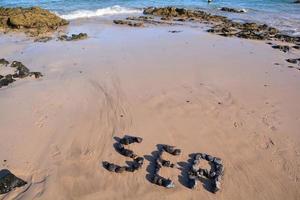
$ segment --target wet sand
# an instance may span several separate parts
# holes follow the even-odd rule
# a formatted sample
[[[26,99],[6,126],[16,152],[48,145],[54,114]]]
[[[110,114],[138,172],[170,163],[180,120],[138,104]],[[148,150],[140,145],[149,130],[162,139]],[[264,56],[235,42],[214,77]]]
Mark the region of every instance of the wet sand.
[[[299,199],[300,145],[300,70],[290,69],[284,59],[299,56],[299,50],[286,53],[273,49],[263,41],[255,41],[221,37],[204,32],[200,29],[184,26],[155,26],[143,28],[134,28],[112,25],[107,22],[79,22],[72,22],[67,31],[72,32],[87,32],[90,37],[86,40],[71,42],[52,41],[45,43],[35,43],[26,37],[13,35],[0,35],[0,56],[10,61],[17,60],[23,62],[30,70],[43,72],[44,77],[38,80],[22,79],[0,90],[0,128],[1,146],[0,157],[1,169],[6,168],[29,183],[25,186],[0,197],[0,199],[196,199]],[[158,144],[170,144],[181,148],[183,152],[179,157],[169,157],[174,162],[179,162],[180,167],[186,168],[190,153],[205,152],[223,159],[225,170],[222,190],[215,194],[208,191],[205,183],[199,182],[197,188],[193,190],[186,188],[186,172],[178,169],[164,169],[161,175],[172,178],[176,185],[176,189],[167,189],[151,184],[148,179],[149,161]],[[142,169],[134,173],[113,174],[104,169],[101,164],[104,160],[123,165],[127,160],[113,149],[114,137],[120,137],[125,134],[137,135],[144,139],[142,143],[130,146],[138,155],[145,155],[146,160]],[[170,33],[169,30],[182,30],[178,33]]]

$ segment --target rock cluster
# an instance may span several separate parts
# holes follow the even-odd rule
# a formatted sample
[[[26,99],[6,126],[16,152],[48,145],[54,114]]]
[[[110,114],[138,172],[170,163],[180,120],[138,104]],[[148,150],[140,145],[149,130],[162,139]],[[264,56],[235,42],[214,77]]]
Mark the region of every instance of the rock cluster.
[[[102,163],[104,168],[111,172],[119,173],[128,172],[133,172],[138,170],[142,168],[144,162],[144,158],[137,155],[131,150],[124,147],[124,145],[128,145],[134,143],[140,143],[142,142],[142,138],[133,136],[124,136],[115,146],[116,150],[123,156],[132,158],[134,160],[127,166],[120,166],[116,164],[105,161]]]
[[[204,153],[199,153],[194,155],[193,163],[188,173],[189,175],[189,184],[190,188],[194,188],[198,185],[197,184],[196,180],[199,180],[204,178],[208,179],[212,181],[212,192],[215,193],[221,189],[221,179],[223,175],[224,171],[224,168],[221,159]],[[212,166],[211,170],[209,171],[206,169],[198,168],[198,166],[201,160],[205,160],[209,162]]]
[[[55,30],[61,26],[67,25],[69,22],[61,18],[47,10],[38,7],[24,8],[20,7],[14,8],[8,8],[0,7],[0,29],[10,30],[12,29],[24,31],[34,36],[50,31]]]
[[[165,178],[159,175],[159,170],[160,172],[161,167],[169,167],[174,168],[175,166],[176,165],[167,160],[164,160],[162,157],[163,152],[166,152],[172,155],[176,156],[180,155],[181,151],[180,149],[177,149],[173,146],[166,145],[162,145],[162,147],[163,148],[159,149],[158,155],[155,161],[155,167],[154,165],[155,170],[152,178],[152,182],[157,185],[162,186],[166,188],[174,188],[175,186],[174,182],[170,179],[169,178]]]
[[[226,7],[223,7],[219,10],[227,12],[239,13],[243,13],[246,11],[243,9],[238,9]]]
[[[8,170],[6,169],[4,169],[0,171],[0,195],[3,194],[10,192],[12,190],[17,187],[21,187],[27,184],[27,182],[17,177]]]
[[[249,23],[245,23],[235,22],[223,16],[213,15],[203,11],[197,10],[191,10],[182,8],[170,7],[157,8],[155,7],[151,7],[144,9],[144,14],[158,16],[168,20],[181,21],[192,21],[204,23],[213,25],[208,31],[209,32],[221,35],[226,37],[231,36],[248,39],[263,40],[273,40],[271,39],[292,43],[300,43],[300,36],[291,36],[280,33],[277,29],[269,26],[265,24]]]
[[[65,41],[74,41],[86,39],[88,37],[87,33],[81,33],[77,34],[73,34],[70,36],[66,35],[62,35],[58,37],[58,40]]]
[[[21,79],[30,76],[34,76],[35,78],[39,78],[43,76],[40,72],[32,72],[22,63],[18,61],[13,61],[10,66],[10,67],[14,69],[14,73],[12,74],[8,74],[4,76],[2,75],[0,75],[0,88],[4,86],[6,86],[12,83],[17,79]],[[0,59],[0,66],[6,67],[9,65],[9,61],[8,61],[4,59]]]

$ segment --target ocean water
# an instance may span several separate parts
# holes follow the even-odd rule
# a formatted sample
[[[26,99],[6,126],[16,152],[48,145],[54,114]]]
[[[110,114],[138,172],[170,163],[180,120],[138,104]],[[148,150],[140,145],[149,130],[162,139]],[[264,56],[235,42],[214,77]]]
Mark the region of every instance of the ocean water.
[[[39,6],[48,9],[56,13],[62,17],[71,20],[79,18],[92,17],[98,17],[119,14],[127,14],[140,13],[142,12],[142,8],[150,6],[174,6],[188,8],[201,9],[215,14],[224,15],[236,21],[265,23],[275,27],[289,34],[296,35],[300,35],[300,4],[294,4],[292,0],[215,0],[211,3],[208,3],[207,0],[0,0],[0,6],[9,7],[24,6],[22,7]],[[236,14],[223,12],[218,9],[223,6],[244,9],[248,12],[241,14]]]

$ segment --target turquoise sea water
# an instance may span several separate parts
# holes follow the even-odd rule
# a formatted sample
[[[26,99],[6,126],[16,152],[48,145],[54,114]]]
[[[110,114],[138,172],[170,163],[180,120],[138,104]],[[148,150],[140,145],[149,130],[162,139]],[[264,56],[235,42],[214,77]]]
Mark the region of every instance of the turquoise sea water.
[[[269,25],[274,26],[290,34],[300,35],[300,4],[294,4],[292,0],[213,0],[213,2],[208,5],[207,0],[0,0],[0,6],[9,7],[24,6],[22,7],[39,6],[53,11],[67,19],[73,19],[87,17],[99,17],[105,15],[109,15],[123,13],[140,13],[142,8],[150,6],[175,6],[189,8],[195,8],[205,10],[213,13],[227,16],[234,20],[245,21],[251,21],[270,24]],[[223,6],[246,9],[248,13],[238,14],[226,13],[218,10]]]

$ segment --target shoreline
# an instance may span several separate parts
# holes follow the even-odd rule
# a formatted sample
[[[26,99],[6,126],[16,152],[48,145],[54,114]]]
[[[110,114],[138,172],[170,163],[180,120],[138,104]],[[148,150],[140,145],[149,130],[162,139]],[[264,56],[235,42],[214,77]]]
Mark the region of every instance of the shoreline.
[[[263,41],[223,37],[208,33],[199,27],[179,26],[153,26],[137,28],[113,25],[111,18],[107,21],[92,20],[74,21],[63,31],[69,33],[86,32],[89,37],[84,40],[69,42],[52,40],[45,43],[35,43],[24,35],[0,35],[0,55],[10,61],[19,60],[32,70],[42,72],[45,76],[39,80],[21,80],[0,90],[0,109],[3,114],[0,121],[2,141],[0,155],[2,166],[8,168],[14,173],[28,182],[27,186],[16,189],[0,199],[9,199],[16,197],[23,199],[32,199],[37,196],[43,199],[195,199],[203,198],[222,199],[299,199],[299,157],[300,147],[299,127],[300,111],[298,105],[300,98],[300,71],[295,68],[291,69],[285,59],[297,57],[299,51],[292,49],[288,54],[272,48]],[[113,149],[114,136],[121,136],[127,133],[140,136],[144,139],[143,143],[133,147],[138,154],[151,156],[157,144],[169,144],[177,146],[184,151],[180,157],[171,159],[184,165],[190,153],[205,152],[224,159],[225,173],[221,191],[216,194],[210,193],[199,183],[195,190],[187,189],[182,182],[181,171],[177,169],[163,170],[162,174],[171,178],[177,187],[173,190],[167,190],[152,184],[146,179],[149,160],[145,159],[145,166],[139,171],[133,174],[111,174],[100,165],[105,160],[121,164],[127,161]],[[170,33],[177,30],[182,32]]]

